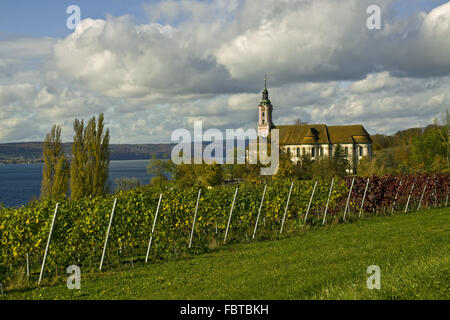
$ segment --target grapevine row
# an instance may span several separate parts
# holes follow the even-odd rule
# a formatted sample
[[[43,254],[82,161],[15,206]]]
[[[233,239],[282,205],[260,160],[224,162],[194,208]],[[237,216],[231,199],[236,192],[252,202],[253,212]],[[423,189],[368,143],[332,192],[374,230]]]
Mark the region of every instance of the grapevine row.
[[[275,180],[269,183],[261,208],[261,215],[257,232],[257,239],[278,237],[285,210],[286,217],[282,233],[292,233],[333,220],[342,222],[342,213],[349,198],[347,218],[354,219],[361,211],[364,215],[377,214],[389,214],[393,211],[404,210],[409,197],[409,208],[415,211],[420,200],[423,207],[446,205],[448,201],[450,174],[430,175],[370,177],[367,185],[367,178],[355,177],[335,180],[330,194],[331,179],[319,179],[311,201],[315,181],[295,181],[287,204],[291,181]],[[109,268],[128,261],[143,260],[151,232],[160,195],[137,189],[129,191],[123,191],[111,196],[60,201],[45,267],[47,273],[57,271],[74,264],[93,270],[98,268],[114,200],[118,199],[111,227],[105,262]],[[188,248],[193,222],[198,192],[196,188],[174,188],[164,192],[155,226],[150,255],[151,260],[158,260],[204,252],[221,247],[227,227],[232,203],[237,187],[238,191],[229,226],[228,242],[251,241],[255,227],[264,188],[264,183],[245,183],[234,186],[224,186],[201,190],[192,243],[192,247]],[[57,201],[45,200],[16,209],[0,208],[0,278],[13,269],[25,267],[26,257],[34,257],[32,270],[36,271],[43,256],[55,207]],[[311,205],[307,220],[305,216],[310,201]],[[327,217],[322,221],[327,201]],[[361,205],[364,193],[366,193],[363,209]]]

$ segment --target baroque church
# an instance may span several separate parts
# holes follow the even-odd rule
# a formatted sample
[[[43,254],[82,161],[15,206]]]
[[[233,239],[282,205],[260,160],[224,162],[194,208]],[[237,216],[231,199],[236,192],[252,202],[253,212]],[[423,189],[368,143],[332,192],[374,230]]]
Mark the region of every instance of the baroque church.
[[[329,156],[333,155],[333,151],[336,146],[340,145],[351,167],[348,173],[356,173],[359,161],[365,156],[372,157],[372,141],[369,134],[362,125],[328,126],[324,124],[306,124],[284,125],[274,125],[272,118],[273,107],[269,98],[266,78],[264,88],[262,92],[262,99],[258,107],[258,136],[267,137],[272,129],[279,129],[279,142],[281,151],[286,153],[294,163],[300,162],[303,155],[307,155],[313,160],[317,160],[321,157]]]

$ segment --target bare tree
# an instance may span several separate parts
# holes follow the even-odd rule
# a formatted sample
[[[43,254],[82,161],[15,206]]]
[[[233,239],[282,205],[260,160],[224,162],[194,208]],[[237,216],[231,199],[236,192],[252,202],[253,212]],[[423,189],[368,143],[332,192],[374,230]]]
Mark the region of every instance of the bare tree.
[[[299,118],[297,118],[295,122],[295,125],[299,125],[306,124],[308,123],[305,121],[303,121]]]

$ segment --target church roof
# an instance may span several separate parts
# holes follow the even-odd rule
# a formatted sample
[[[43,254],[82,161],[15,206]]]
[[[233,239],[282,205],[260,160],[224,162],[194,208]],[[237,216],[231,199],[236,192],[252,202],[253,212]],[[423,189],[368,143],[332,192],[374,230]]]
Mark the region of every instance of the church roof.
[[[299,125],[286,125],[276,126],[275,129],[279,129],[279,141],[280,145],[305,144],[324,144],[363,143],[372,143],[370,136],[362,125],[331,126],[327,126],[323,124],[303,124]]]
[[[330,143],[327,130],[326,125],[321,124],[315,125],[304,124],[300,125],[288,125],[276,126],[275,129],[279,129],[279,140],[280,145],[293,144],[307,144],[312,143],[325,144]]]
[[[343,126],[328,126],[328,131],[331,143],[372,143],[370,136],[362,125],[345,125]]]

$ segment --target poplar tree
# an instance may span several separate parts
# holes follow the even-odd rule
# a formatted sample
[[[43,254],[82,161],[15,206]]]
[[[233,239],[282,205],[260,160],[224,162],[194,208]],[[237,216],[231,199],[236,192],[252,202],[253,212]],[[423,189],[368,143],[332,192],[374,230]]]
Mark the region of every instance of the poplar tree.
[[[72,156],[70,170],[70,184],[71,198],[74,200],[78,199],[82,197],[88,193],[88,189],[87,187],[89,182],[87,180],[88,176],[87,165],[88,156],[87,155],[86,140],[84,126],[84,121],[82,120],[75,119],[73,126],[75,132],[73,145],[72,146]]]
[[[99,115],[97,123],[95,117],[91,118],[86,127],[86,141],[88,156],[87,169],[90,174],[88,179],[92,188],[90,194],[97,196],[105,194],[107,191],[107,183],[109,172],[110,155],[109,146],[110,138],[109,129],[104,130],[104,117],[103,113]]]
[[[98,122],[95,117],[90,119],[85,127],[83,120],[75,119],[74,124],[74,142],[72,147],[71,178],[70,186],[71,188],[71,198],[75,200],[89,195],[98,196],[105,194],[107,190],[108,173],[110,158],[109,144],[110,138],[109,129],[104,130],[104,114],[99,114]]]
[[[44,143],[43,154],[44,163],[43,170],[43,174],[41,188],[41,198],[59,198],[67,196],[69,181],[69,164],[64,152],[61,140],[61,126],[54,125],[51,130],[46,136]]]

